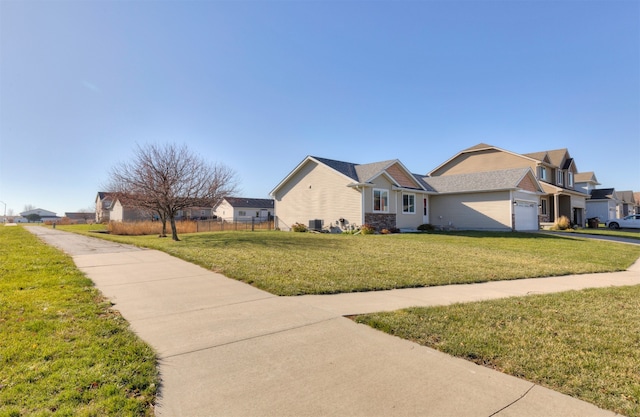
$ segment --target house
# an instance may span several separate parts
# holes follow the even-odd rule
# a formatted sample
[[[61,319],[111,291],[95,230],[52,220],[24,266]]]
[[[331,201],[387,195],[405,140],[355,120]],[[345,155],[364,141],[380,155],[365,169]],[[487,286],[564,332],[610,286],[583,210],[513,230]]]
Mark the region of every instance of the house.
[[[636,207],[638,203],[635,199],[633,191],[624,191],[616,192],[620,200],[620,211],[619,215],[621,219],[622,218],[628,215],[632,214],[636,214]]]
[[[115,197],[111,202],[108,211],[108,217],[109,221],[122,222],[128,222],[148,220],[152,220],[153,216],[152,213],[142,209],[132,207],[132,206],[126,203],[126,197]]]
[[[590,198],[587,202],[587,211],[590,219],[596,217],[602,222],[612,219],[620,218],[620,210],[621,204],[617,194],[614,188],[607,188],[603,189],[593,189],[590,194]]]
[[[425,177],[424,180],[437,194],[430,198],[430,224],[440,227],[473,230],[505,230],[526,231],[539,230],[540,226],[538,213],[540,201],[540,195],[544,195],[541,184],[537,181],[530,167],[503,170]]]
[[[562,216],[566,216],[575,224],[584,224],[586,219],[586,202],[588,195],[575,187],[575,176],[578,172],[575,162],[571,157],[567,149],[562,149],[525,154],[519,154],[490,145],[481,143],[472,147],[459,152],[429,173],[429,177],[435,177],[519,168],[530,168],[542,187],[544,193],[540,198],[540,210],[541,222],[554,222]]]
[[[414,229],[421,224],[428,223],[428,198],[433,192],[427,185],[405,168],[398,159],[366,164],[357,164],[312,156],[308,156],[297,165],[270,193],[275,202],[275,227],[289,231],[294,223],[309,225],[311,229],[338,231],[355,228],[367,223],[378,229],[409,228]]]
[[[110,219],[109,215],[111,210],[114,198],[114,194],[106,192],[98,192],[96,197],[95,204],[96,208],[95,215],[96,215],[95,219],[96,223],[108,222]]]
[[[179,210],[176,216],[176,220],[206,220],[211,219],[213,215],[213,211],[211,207],[190,207],[190,208]]]
[[[28,219],[29,222],[44,222],[51,221],[55,222],[61,219],[56,213],[42,209],[39,208],[35,209],[29,210],[19,213],[22,218]]]
[[[438,177],[429,177],[413,174],[397,159],[367,164],[358,164],[308,156],[270,192],[275,201],[276,227],[288,231],[294,223],[303,223],[311,228],[337,232],[366,224],[374,226],[377,230],[388,229],[415,230],[419,225],[427,223],[444,228],[452,228],[486,230],[535,230],[539,229],[538,216],[539,196],[544,193],[532,170],[527,167],[503,170],[468,173]]]
[[[274,201],[271,199],[247,198],[239,197],[225,197],[220,204],[213,209],[213,214],[222,220],[231,222],[254,221],[266,221],[272,219],[274,215]]]
[[[596,177],[594,172],[585,172],[583,173],[577,173],[575,176],[575,189],[585,194],[590,195],[592,190],[596,189],[598,185],[602,185],[598,181]]]

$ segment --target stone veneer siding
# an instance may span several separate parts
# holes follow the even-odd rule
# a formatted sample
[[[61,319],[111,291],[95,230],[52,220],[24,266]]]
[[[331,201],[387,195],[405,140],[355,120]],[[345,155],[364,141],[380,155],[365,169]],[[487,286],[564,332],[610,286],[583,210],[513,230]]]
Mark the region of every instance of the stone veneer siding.
[[[383,229],[391,229],[396,228],[396,214],[378,213],[365,213],[365,223],[374,227],[377,231],[381,231]]]

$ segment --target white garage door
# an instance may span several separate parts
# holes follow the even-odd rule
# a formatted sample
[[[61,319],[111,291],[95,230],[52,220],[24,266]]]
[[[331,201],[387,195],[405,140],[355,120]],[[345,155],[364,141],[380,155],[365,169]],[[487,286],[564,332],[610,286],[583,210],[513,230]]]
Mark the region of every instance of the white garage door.
[[[538,209],[537,204],[533,202],[523,201],[517,201],[514,207],[515,211],[515,230],[520,231],[527,231],[538,230]]]

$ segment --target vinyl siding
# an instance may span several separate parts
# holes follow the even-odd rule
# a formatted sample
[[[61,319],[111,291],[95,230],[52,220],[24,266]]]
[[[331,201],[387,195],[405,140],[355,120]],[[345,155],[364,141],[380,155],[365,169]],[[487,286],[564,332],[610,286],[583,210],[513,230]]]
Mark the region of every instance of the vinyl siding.
[[[332,169],[309,160],[305,165],[298,170],[286,183],[282,184],[275,195],[275,214],[277,221],[277,226],[283,230],[289,230],[294,223],[301,223],[308,226],[309,220],[323,219],[325,229],[341,218],[345,218],[345,225],[361,225],[362,221],[361,202],[361,192],[347,185],[354,182]]]
[[[531,167],[535,173],[536,166],[535,162],[523,157],[500,151],[494,150],[488,150],[465,154],[460,155],[435,171],[430,175],[435,176],[461,174],[518,168]]]
[[[430,196],[430,223],[437,226],[452,226],[458,229],[485,230],[511,230],[511,200],[509,191],[498,192],[465,194],[440,195]]]

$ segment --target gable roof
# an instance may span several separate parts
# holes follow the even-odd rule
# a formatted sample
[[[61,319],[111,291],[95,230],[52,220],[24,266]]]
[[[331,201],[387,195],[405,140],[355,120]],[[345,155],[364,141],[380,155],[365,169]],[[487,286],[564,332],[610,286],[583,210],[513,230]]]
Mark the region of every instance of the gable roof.
[[[516,168],[512,169],[480,172],[431,177],[425,177],[422,179],[438,193],[459,193],[489,191],[508,190],[514,190],[519,188],[519,185],[527,175],[531,175],[539,192],[543,191],[534,176],[530,168]]]
[[[633,191],[629,190],[625,191],[620,191],[616,192],[616,194],[621,201],[625,203],[631,204],[635,204],[636,202],[635,200]]]
[[[592,200],[599,199],[597,200],[608,199],[612,199],[616,198],[615,192],[615,188],[607,188],[603,189],[595,189],[591,190],[590,194]]]
[[[596,185],[600,185],[600,184],[597,179],[594,172],[590,171],[592,172],[576,173],[574,177],[574,182],[577,183],[592,183]]]
[[[232,207],[253,208],[258,208],[256,209],[265,208],[274,208],[274,200],[270,199],[247,198],[239,197],[227,197],[223,199],[228,202]]]
[[[380,175],[385,175],[394,183],[400,187],[421,190],[432,191],[424,182],[420,180],[403,165],[400,161],[396,159],[364,164],[360,164],[312,156],[308,156],[293,170],[271,191],[270,195],[272,195],[309,161],[321,164],[335,171],[353,181],[353,185],[359,184],[361,185],[369,183]],[[403,178],[396,178],[390,173],[386,171],[394,166],[395,173],[401,173]],[[413,183],[411,188],[407,186],[407,182]],[[400,184],[405,181],[405,185]]]

